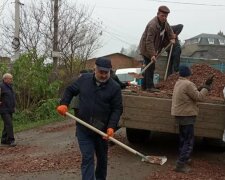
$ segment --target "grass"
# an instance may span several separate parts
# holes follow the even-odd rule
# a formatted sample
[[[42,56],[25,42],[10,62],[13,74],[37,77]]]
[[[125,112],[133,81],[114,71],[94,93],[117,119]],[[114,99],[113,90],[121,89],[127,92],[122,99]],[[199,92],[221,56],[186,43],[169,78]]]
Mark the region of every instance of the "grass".
[[[30,129],[40,127],[44,125],[50,124],[54,122],[58,122],[64,120],[64,118],[60,118],[60,117],[58,118],[54,118],[45,120],[37,121],[13,121],[13,123],[14,133]],[[1,138],[1,133],[3,129],[3,121],[0,117],[0,136]]]

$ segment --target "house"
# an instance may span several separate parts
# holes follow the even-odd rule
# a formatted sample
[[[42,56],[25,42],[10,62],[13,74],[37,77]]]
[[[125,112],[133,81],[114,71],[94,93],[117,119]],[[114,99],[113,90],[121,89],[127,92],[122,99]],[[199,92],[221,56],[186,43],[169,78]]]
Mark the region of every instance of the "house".
[[[182,49],[182,56],[189,57],[199,58],[208,59],[225,60],[225,37],[215,34],[207,34],[203,33],[196,36],[186,40]]]
[[[132,68],[141,67],[141,61],[139,61],[132,57],[130,57],[120,53],[112,53],[114,54],[110,54],[105,56],[103,56],[108,58],[111,59],[112,66],[114,70],[122,68]],[[94,67],[96,58],[92,58],[94,59],[90,59],[86,61],[86,69],[92,69]]]

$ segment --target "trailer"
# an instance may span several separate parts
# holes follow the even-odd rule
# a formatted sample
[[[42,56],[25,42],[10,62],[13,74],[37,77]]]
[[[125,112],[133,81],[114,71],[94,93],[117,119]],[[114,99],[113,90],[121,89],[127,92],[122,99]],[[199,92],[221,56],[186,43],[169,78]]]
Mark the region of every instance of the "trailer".
[[[177,134],[179,129],[178,125],[175,120],[175,119],[171,114],[171,108],[172,100],[171,98],[143,96],[136,93],[128,92],[123,92],[123,103],[124,111],[121,117],[119,125],[126,128],[126,132],[127,138],[129,142],[140,142],[147,139],[151,132],[161,132]],[[199,113],[195,126],[195,136],[207,138],[211,138],[220,140],[225,141],[225,104],[222,102],[202,102],[198,103],[199,109]]]

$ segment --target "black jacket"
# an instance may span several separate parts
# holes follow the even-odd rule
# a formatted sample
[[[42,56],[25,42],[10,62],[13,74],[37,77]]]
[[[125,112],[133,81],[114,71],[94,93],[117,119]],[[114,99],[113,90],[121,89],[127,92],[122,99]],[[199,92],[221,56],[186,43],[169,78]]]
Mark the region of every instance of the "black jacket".
[[[1,114],[6,113],[14,113],[15,111],[15,94],[12,88],[12,86],[3,82],[0,85],[1,96],[0,97],[0,112]]]
[[[108,128],[116,128],[121,115],[123,110],[122,102],[122,98],[120,86],[113,80],[110,78],[106,83],[102,83],[100,86],[97,86],[94,74],[88,73],[84,74],[77,80],[72,84],[66,88],[63,97],[60,102],[61,106],[63,104],[69,106],[70,102],[73,97],[79,94],[79,110],[78,117],[82,120],[90,124],[103,131],[104,131]]]
[[[126,83],[121,82],[118,77],[114,72],[111,72],[111,75],[110,75],[112,79],[120,85],[121,89],[125,89],[128,84]]]
[[[183,28],[183,25],[182,24],[178,24],[178,25],[171,26],[172,29],[175,35],[176,33],[177,37],[175,40],[174,49],[177,48],[181,49],[179,48],[181,48],[180,45],[178,36],[181,32]]]

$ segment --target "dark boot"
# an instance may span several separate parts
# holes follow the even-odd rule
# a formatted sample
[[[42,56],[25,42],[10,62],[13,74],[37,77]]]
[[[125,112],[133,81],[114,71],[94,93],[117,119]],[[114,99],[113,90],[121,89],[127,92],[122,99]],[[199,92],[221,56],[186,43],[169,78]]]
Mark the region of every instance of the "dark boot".
[[[184,173],[189,173],[191,169],[185,164],[177,163],[176,165],[176,169],[175,167],[174,171]]]
[[[188,159],[186,163],[186,164],[190,166],[191,164],[192,166],[192,159]]]
[[[15,141],[11,141],[9,144],[10,147],[15,147],[17,145]]]

